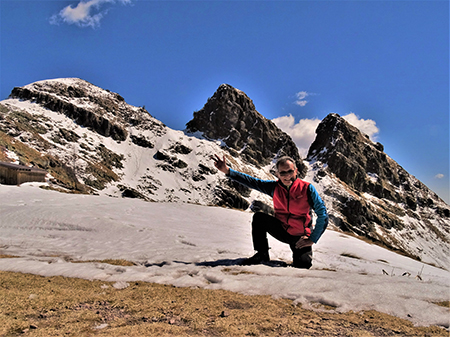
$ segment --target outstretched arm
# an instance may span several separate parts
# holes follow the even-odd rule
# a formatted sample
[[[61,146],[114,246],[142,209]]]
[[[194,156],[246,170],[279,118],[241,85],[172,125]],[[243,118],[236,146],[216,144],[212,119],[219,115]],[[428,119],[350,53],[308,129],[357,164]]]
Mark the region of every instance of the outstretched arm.
[[[222,159],[216,154],[210,157],[214,162],[215,167],[220,171],[226,174],[230,179],[239,183],[251,189],[254,189],[273,197],[274,189],[277,182],[270,180],[262,180],[240,172],[234,170],[229,167],[226,163],[225,155]]]

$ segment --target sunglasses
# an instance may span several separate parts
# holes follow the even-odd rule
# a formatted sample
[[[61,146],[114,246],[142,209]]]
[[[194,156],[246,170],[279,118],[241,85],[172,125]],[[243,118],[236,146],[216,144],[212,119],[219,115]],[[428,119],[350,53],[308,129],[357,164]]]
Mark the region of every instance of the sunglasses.
[[[290,170],[286,171],[280,171],[278,172],[280,176],[285,176],[292,175],[294,172],[294,170]]]

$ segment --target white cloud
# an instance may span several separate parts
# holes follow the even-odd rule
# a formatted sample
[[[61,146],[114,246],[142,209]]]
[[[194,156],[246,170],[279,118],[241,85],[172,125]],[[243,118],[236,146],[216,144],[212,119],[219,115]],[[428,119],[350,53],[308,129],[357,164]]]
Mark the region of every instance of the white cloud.
[[[310,94],[305,91],[301,91],[297,93],[296,94],[296,98],[297,98],[294,104],[304,107],[308,102],[308,101],[304,99],[310,95]]]
[[[316,134],[315,133],[317,127],[321,121],[320,119],[301,119],[296,123],[294,118],[291,114],[288,116],[284,116],[276,118],[272,120],[280,129],[290,135],[299,150],[299,153],[302,158],[306,157],[310,146],[315,139]],[[366,134],[372,139],[380,131],[376,126],[376,122],[372,120],[367,120],[361,119],[353,113],[351,113],[345,116],[341,116],[351,124],[359,129]]]
[[[305,105],[309,102],[306,100],[298,100],[294,102],[296,103],[295,104],[300,106],[302,107],[307,106]]]
[[[304,158],[306,156],[310,146],[315,138],[315,131],[321,120],[317,119],[302,119],[297,123],[295,123],[295,118],[291,115],[276,118],[272,120],[279,128],[285,132],[290,135],[294,142],[298,147],[300,156]]]
[[[100,21],[107,12],[107,9],[101,10],[102,5],[109,3],[116,3],[118,2],[124,4],[131,3],[131,0],[90,0],[86,1],[80,1],[74,8],[70,5],[62,9],[59,13],[52,16],[50,20],[50,24],[61,24],[59,23],[75,24],[81,27],[92,27],[94,28],[100,25]]]
[[[436,175],[435,178],[439,179],[443,179],[445,176],[446,175],[440,173]]]
[[[375,141],[377,137],[376,135],[378,134],[379,130],[377,126],[375,121],[368,119],[367,120],[361,119],[356,115],[354,113],[350,113],[350,114],[343,116],[342,117],[348,122],[352,125],[356,127],[362,132],[368,135],[372,141]]]

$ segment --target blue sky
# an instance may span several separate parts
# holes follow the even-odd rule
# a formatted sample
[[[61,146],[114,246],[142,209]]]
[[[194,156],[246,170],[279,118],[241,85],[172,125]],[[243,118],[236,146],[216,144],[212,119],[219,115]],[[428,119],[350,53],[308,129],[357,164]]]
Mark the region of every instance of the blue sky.
[[[0,100],[7,98],[13,88],[40,80],[63,77],[77,77],[120,94],[132,105],[143,106],[154,116],[173,129],[184,129],[185,125],[222,83],[227,83],[245,92],[253,101],[258,111],[290,133],[303,152],[312,140],[317,123],[332,111],[345,117],[385,147],[385,152],[449,203],[449,1],[148,1],[140,0],[42,1],[0,0],[1,36]]]

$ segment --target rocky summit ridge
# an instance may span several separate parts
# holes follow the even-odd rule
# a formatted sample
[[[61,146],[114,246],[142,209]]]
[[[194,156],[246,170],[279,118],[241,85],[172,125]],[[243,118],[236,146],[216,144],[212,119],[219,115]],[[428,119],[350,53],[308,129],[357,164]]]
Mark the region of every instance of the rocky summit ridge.
[[[330,226],[371,240],[423,261],[448,269],[450,264],[450,207],[424,185],[383,152],[383,146],[371,140],[337,114],[330,114],[321,122],[316,131],[317,136],[305,159],[300,158],[298,151],[290,136],[279,129],[257,111],[251,99],[243,92],[227,84],[221,85],[200,111],[195,112],[185,131],[172,130],[153,117],[144,108],[131,106],[118,94],[103,89],[81,79],[71,78],[41,81],[13,89],[9,98],[0,102],[0,161],[15,161],[47,170],[51,176],[50,187],[80,193],[106,194],[115,197],[137,197],[149,201],[172,202],[186,202],[271,212],[271,198],[233,183],[217,172],[210,157],[214,153],[225,154],[230,165],[236,169],[263,179],[273,179],[273,163],[278,156],[289,155],[295,159],[305,180],[312,182],[323,197],[330,214]]]
[[[424,261],[436,254],[435,248],[446,256],[450,253],[450,207],[433,192],[417,179],[406,171],[384,152],[383,144],[373,142],[355,127],[336,114],[329,114],[317,127],[315,140],[310,147],[307,158],[310,168],[308,179],[320,187],[322,197],[326,200],[332,223],[344,231],[354,233]],[[448,261],[445,257],[440,267],[448,266]]]
[[[289,135],[282,131],[271,121],[265,118],[257,111],[253,102],[245,93],[227,84],[222,84],[204,106],[201,110],[194,112],[194,118],[186,124],[188,132],[201,132],[204,137],[213,140],[222,140],[226,145],[227,150],[235,156],[241,156],[245,161],[260,167],[270,165],[274,158],[288,155],[296,161],[301,177],[305,175],[307,169],[299,155],[297,147]]]

